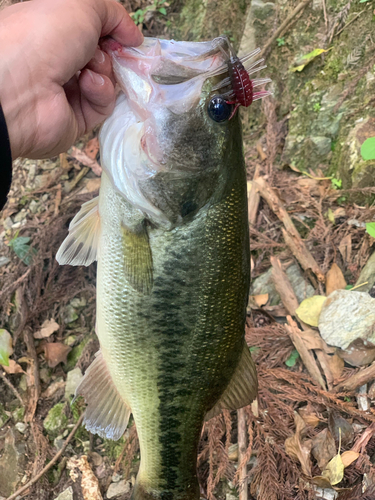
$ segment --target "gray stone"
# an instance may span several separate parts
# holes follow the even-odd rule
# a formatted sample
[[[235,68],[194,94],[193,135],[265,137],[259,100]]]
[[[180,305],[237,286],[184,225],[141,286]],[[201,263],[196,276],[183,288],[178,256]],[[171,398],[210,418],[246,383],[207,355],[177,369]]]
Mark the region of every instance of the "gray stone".
[[[336,290],[329,295],[324,303],[319,319],[318,327],[322,338],[330,345],[345,349],[355,340],[359,338],[363,340],[366,345],[366,341],[375,344],[375,299],[371,298],[367,293],[347,290]]]
[[[17,422],[15,425],[15,427],[20,433],[24,434],[27,428],[27,425],[25,423],[21,422]]]
[[[360,287],[359,291],[364,292],[369,292],[372,287],[375,283],[375,251],[370,257],[367,262],[365,266],[364,266],[356,283],[355,286],[357,286],[363,283],[367,282],[367,284]]]
[[[14,222],[19,222],[23,221],[26,217],[27,216],[27,212],[26,209],[22,209],[21,211],[16,214],[13,218]]]
[[[26,454],[25,444],[20,440],[16,436],[13,429],[10,428],[5,436],[5,443],[0,462],[0,495],[7,497],[11,495],[16,489],[24,474],[26,463]]]
[[[34,214],[36,214],[40,206],[40,203],[35,200],[32,200],[30,203],[29,207],[30,211]]]
[[[115,483],[111,483],[107,491],[107,498],[109,499],[114,498],[120,495],[127,494],[130,490],[130,482],[128,481],[122,480],[120,481]]]
[[[301,271],[297,264],[292,264],[286,269],[286,273],[291,283],[299,302],[314,295],[315,292],[313,287],[305,280]],[[277,305],[280,301],[280,297],[276,290],[272,280],[272,268],[254,280],[251,286],[250,293],[252,295],[256,295],[268,293],[270,305]]]
[[[68,372],[66,381],[65,392],[65,399],[69,399],[70,396],[75,394],[75,391],[81,381],[83,377],[81,370],[78,367]]]
[[[10,262],[10,259],[9,258],[4,256],[0,256],[0,268],[6,265]]]
[[[13,221],[11,217],[8,217],[4,220],[3,225],[4,229],[6,230],[11,229],[13,225]]]
[[[238,52],[238,56],[241,57],[255,50],[258,46],[256,34],[256,28],[254,25],[254,18],[262,19],[270,15],[274,9],[275,5],[271,2],[264,2],[261,0],[253,0],[250,7],[247,11],[247,15],[244,29],[240,45]]]
[[[321,156],[324,156],[328,154],[331,150],[331,140],[329,137],[321,136],[314,136],[316,137],[311,137],[311,142],[315,145],[317,154]]]
[[[71,486],[70,486],[56,497],[55,500],[73,500],[73,490]]]

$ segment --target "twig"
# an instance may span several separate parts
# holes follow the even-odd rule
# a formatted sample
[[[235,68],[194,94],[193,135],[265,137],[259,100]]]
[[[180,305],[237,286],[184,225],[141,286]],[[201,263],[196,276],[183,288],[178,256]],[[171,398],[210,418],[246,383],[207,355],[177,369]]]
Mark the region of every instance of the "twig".
[[[13,292],[27,277],[30,273],[31,272],[31,268],[30,267],[27,271],[12,284],[10,284],[7,288],[3,289],[0,293],[0,299],[6,292],[7,294],[10,290]]]
[[[26,484],[5,500],[14,500],[19,495],[20,495],[30,488],[34,484],[57,462],[64,452],[69,443],[72,439],[81,424],[84,417],[83,413],[74,427],[70,433],[61,449],[57,453],[49,463],[35,476]]]
[[[253,181],[251,184],[251,188],[248,193],[248,217],[250,226],[255,226],[257,214],[260,201],[260,196]],[[253,180],[254,181],[259,178],[259,169],[260,171],[259,165],[257,165],[255,171],[254,175]]]
[[[292,220],[286,210],[283,204],[273,188],[269,186],[265,179],[261,177],[254,182],[258,188],[261,196],[265,199],[271,209],[277,216],[284,225],[286,231],[283,230],[283,233],[285,241],[301,265],[306,271],[310,269],[317,277],[319,281],[324,282],[324,275],[319,266],[312,255],[306,247]]]
[[[337,391],[344,389],[349,391],[353,391],[357,388],[369,382],[375,378],[375,362],[368,367],[358,372],[336,386]]]
[[[351,450],[358,453],[361,452],[361,449],[364,449],[371,438],[374,435],[375,431],[375,423],[372,423],[363,433],[355,443]]]
[[[238,422],[238,466],[240,467],[243,458],[246,453],[247,449],[247,437],[246,414],[244,408],[240,408],[242,409],[237,410]],[[248,500],[247,475],[247,468],[246,464],[240,468],[238,476],[239,478],[239,500]]]
[[[7,378],[5,374],[0,372],[0,377],[3,381],[10,389],[21,403],[22,405],[23,406],[25,405],[21,396],[17,390],[13,385]]]
[[[307,5],[312,1],[310,0],[306,0],[304,1],[299,3],[295,9],[292,12],[284,21],[274,33],[265,45],[262,50],[260,54],[260,57],[264,56],[264,55],[272,44],[273,44],[283,31],[287,28],[290,23],[298,13],[307,7]]]
[[[326,0],[322,0],[323,5],[324,17],[325,21],[326,31],[327,33],[328,27],[328,19],[326,5]]]
[[[290,317],[292,316],[287,316],[288,325],[284,325],[296,349],[300,355],[305,367],[313,379],[326,391],[326,386],[321,374],[317,366],[316,362],[312,353],[306,346],[301,337],[299,333],[300,331],[295,321]]]
[[[41,390],[39,371],[39,367],[38,358],[35,347],[34,343],[34,339],[30,328],[25,328],[24,333],[24,340],[27,347],[28,356],[32,359],[32,363],[29,364],[27,368],[27,386],[30,392],[29,393],[28,402],[25,414],[25,422],[32,422],[35,414]]]

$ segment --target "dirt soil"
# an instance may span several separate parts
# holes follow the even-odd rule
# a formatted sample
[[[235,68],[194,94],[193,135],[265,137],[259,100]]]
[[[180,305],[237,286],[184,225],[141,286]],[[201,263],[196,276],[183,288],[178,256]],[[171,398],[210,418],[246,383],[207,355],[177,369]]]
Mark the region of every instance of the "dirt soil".
[[[252,266],[252,287],[248,310],[246,339],[257,365],[259,380],[259,396],[252,405],[236,412],[227,411],[206,423],[203,430],[198,462],[202,497],[211,500],[302,500],[309,499],[366,500],[375,499],[375,368],[375,345],[371,342],[374,326],[371,321],[348,347],[326,342],[323,337],[322,312],[328,303],[323,298],[342,289],[348,294],[363,293],[362,300],[374,298],[375,269],[370,259],[375,240],[368,225],[375,219],[375,206],[354,204],[352,195],[360,192],[372,193],[372,187],[343,190],[334,179],[317,170],[303,173],[281,161],[287,127],[287,118],[277,119],[279,102],[269,97],[261,105],[262,127],[250,138],[245,136],[245,153],[248,175],[249,208]],[[72,149],[56,158],[41,161],[18,159],[14,165],[14,180],[8,202],[0,217],[0,343],[4,330],[10,333],[12,348],[8,366],[0,366],[0,498],[25,498],[29,500],[95,500],[105,498],[129,499],[139,464],[139,451],[135,425],[131,422],[123,438],[116,443],[88,433],[80,424],[85,405],[79,400],[72,404],[72,396],[79,379],[90,364],[99,345],[95,332],[95,264],[86,268],[57,265],[55,254],[66,235],[69,223],[81,204],[97,195],[100,184],[100,157],[96,130],[80,140]],[[142,25],[145,35],[169,37],[168,19],[173,19],[176,9],[167,2],[163,4],[171,18],[149,8]],[[328,322],[344,329],[347,311],[339,304]],[[126,6],[131,13],[151,4],[135,0],[127,0]],[[309,297],[316,297],[307,305],[308,317],[298,306]]]

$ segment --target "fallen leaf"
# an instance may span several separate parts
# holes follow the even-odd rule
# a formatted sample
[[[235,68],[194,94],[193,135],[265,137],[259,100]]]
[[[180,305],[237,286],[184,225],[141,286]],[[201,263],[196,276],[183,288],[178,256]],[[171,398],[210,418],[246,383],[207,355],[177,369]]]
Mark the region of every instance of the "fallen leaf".
[[[101,176],[102,170],[101,166],[99,165],[97,161],[92,159],[85,153],[74,146],[73,145],[69,153],[69,155],[77,160],[84,165],[92,169],[92,170],[97,176]]]
[[[269,294],[268,293],[264,294],[254,295],[253,298],[257,306],[260,307],[265,306],[263,305],[267,304],[269,298]]]
[[[300,72],[311,62],[318,56],[323,53],[328,52],[329,48],[328,50],[318,48],[316,49],[315,49],[309,53],[301,57],[299,62],[298,62],[296,67],[292,68],[291,69],[292,72]]]
[[[312,443],[311,439],[302,441],[303,437],[303,432],[306,428],[306,424],[300,415],[296,411],[294,416],[296,428],[296,433],[291,437],[286,439],[285,444],[285,450],[288,455],[292,458],[300,462],[302,469],[303,473],[308,476],[311,476],[311,468],[310,455]]]
[[[335,441],[330,431],[326,428],[315,436],[312,440],[312,454],[316,461],[320,469],[320,470],[324,470],[331,459],[335,456],[336,452],[336,448]]]
[[[300,336],[303,340],[306,346],[309,350],[318,349],[322,350],[327,353],[334,353],[336,349],[332,347],[329,347],[326,343],[321,337],[318,331],[312,329],[308,329],[300,332]]]
[[[301,302],[300,306],[296,309],[296,313],[299,318],[305,323],[309,325],[317,327],[318,326],[319,316],[323,305],[327,297],[316,295],[315,296],[305,299]]]
[[[344,367],[344,361],[336,354],[333,355],[328,357],[329,362],[329,366],[334,379],[334,380],[339,378],[342,374]]]
[[[9,359],[9,364],[8,366],[4,366],[2,367],[4,371],[8,374],[18,374],[25,373],[21,366],[18,363],[11,359]]]
[[[352,463],[359,457],[360,453],[353,451],[349,450],[342,453],[341,457],[344,467],[348,467]]]
[[[336,443],[340,443],[340,435],[341,437],[342,446],[347,447],[351,445],[354,437],[354,431],[352,425],[339,414],[336,412],[330,412],[328,420],[328,426],[330,431],[336,442]]]
[[[367,365],[371,363],[375,360],[375,345],[367,340],[364,344],[364,340],[359,338],[352,341],[346,349],[338,349],[337,353],[339,357],[349,364],[356,367],[363,366]]]
[[[48,320],[48,319],[44,321],[40,330],[34,333],[34,335],[33,335],[35,339],[40,339],[47,338],[55,332],[59,330],[60,327],[57,322],[53,319]]]
[[[52,368],[56,367],[60,362],[66,364],[67,360],[67,354],[71,351],[71,347],[65,345],[59,342],[53,343],[45,343],[43,346],[45,357],[49,367]]]
[[[349,263],[351,261],[352,245],[352,239],[351,234],[349,234],[343,238],[339,244],[338,248],[342,256],[345,263]]]
[[[312,478],[312,483],[320,488],[324,490],[327,489],[331,490],[330,489],[332,488],[331,484],[327,478],[322,476],[316,476]]]
[[[98,480],[94,474],[88,462],[86,454],[80,457],[74,456],[68,460],[67,464],[67,468],[70,469],[70,475],[73,481],[77,480],[79,476],[77,469],[81,472],[81,487],[82,493],[84,500],[103,500],[100,490],[100,488]]]
[[[4,329],[0,329],[0,364],[5,366],[9,366],[9,357],[13,352],[12,342],[12,338],[8,331]]]
[[[311,404],[309,403],[308,405],[304,407],[299,409],[298,411],[300,415],[303,419],[306,425],[307,425],[314,428],[320,423],[320,420],[316,414]]]
[[[84,151],[88,157],[96,161],[96,157],[99,151],[99,142],[97,137],[95,137],[89,141],[86,145],[84,149]]]
[[[346,212],[344,208],[343,207],[339,207],[333,212],[335,219],[340,219],[338,218],[346,217]]]
[[[344,474],[344,465],[339,452],[336,456],[334,456],[323,471],[322,474],[323,477],[327,478],[331,485],[333,486],[341,482],[343,478]]]
[[[337,264],[333,263],[331,267],[326,276],[326,294],[327,296],[334,291],[338,289],[344,289],[347,285],[345,279],[341,270]]]

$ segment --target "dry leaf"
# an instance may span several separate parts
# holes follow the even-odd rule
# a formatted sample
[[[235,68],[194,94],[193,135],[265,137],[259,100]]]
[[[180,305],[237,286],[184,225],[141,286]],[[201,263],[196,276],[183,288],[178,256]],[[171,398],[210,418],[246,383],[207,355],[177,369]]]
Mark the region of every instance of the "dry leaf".
[[[375,345],[368,341],[364,343],[363,339],[358,338],[351,342],[349,346],[345,350],[339,349],[337,351],[337,355],[349,364],[356,367],[360,366],[364,366],[372,363],[375,359]]]
[[[342,374],[344,367],[344,361],[336,354],[333,355],[328,357],[329,363],[329,367],[333,376],[334,380],[340,378]]]
[[[71,347],[65,345],[59,342],[53,343],[47,343],[43,345],[44,354],[49,367],[52,368],[56,367],[60,362],[66,364],[67,360],[67,354],[71,351]]]
[[[267,293],[265,294],[261,294],[252,296],[257,306],[260,307],[264,306],[268,301],[269,297],[269,294]]]
[[[332,347],[329,347],[326,343],[321,337],[318,331],[312,329],[308,329],[300,332],[300,336],[303,340],[306,346],[309,350],[318,349],[322,350],[328,354],[330,353],[334,353],[336,349]]]
[[[99,142],[97,137],[95,137],[89,141],[86,145],[84,149],[84,151],[88,157],[94,160],[95,160],[97,155],[99,151]]]
[[[343,238],[340,243],[338,247],[341,254],[345,263],[350,263],[351,259],[352,247],[352,239],[350,234],[349,234]]]
[[[300,415],[303,419],[306,425],[310,426],[314,428],[319,424],[320,420],[317,416],[311,404],[309,403],[308,405],[304,407],[299,409],[298,411]]]
[[[59,330],[60,326],[58,324],[54,319],[49,319],[51,320],[46,320],[44,321],[40,330],[34,333],[34,335],[33,335],[35,339],[40,339],[47,338],[55,332]]]
[[[286,439],[285,444],[285,450],[288,455],[292,458],[299,461],[301,465],[303,473],[308,476],[311,476],[311,469],[310,454],[311,450],[312,442],[311,440],[306,440],[302,442],[302,436],[306,426],[305,422],[299,414],[295,411],[295,417],[296,433],[291,437]]]
[[[69,154],[74,158],[84,165],[92,169],[92,170],[97,176],[101,176],[102,170],[101,166],[97,163],[97,161],[92,159],[83,152],[73,145],[72,147]]]
[[[331,484],[327,478],[322,476],[316,476],[312,478],[312,483],[320,488],[325,489],[330,489],[332,488]]]
[[[2,369],[8,374],[20,374],[25,373],[21,366],[18,363],[11,359],[9,359],[9,364],[8,366],[4,366],[3,364]]]
[[[351,446],[354,438],[354,431],[352,425],[339,414],[335,412],[330,412],[328,420],[328,426],[331,433],[337,443],[339,443],[341,434],[341,441],[343,446],[346,447]]]
[[[305,299],[301,302],[300,306],[296,309],[296,313],[299,318],[305,323],[309,325],[317,327],[318,325],[319,317],[324,303],[327,297],[316,295],[315,296]]]
[[[333,263],[331,267],[326,276],[326,295],[328,296],[334,291],[338,289],[344,289],[347,285],[343,274],[341,270],[337,264]]]
[[[342,453],[341,457],[344,467],[347,467],[353,463],[359,456],[361,454],[354,451],[349,450]]]
[[[327,465],[326,469],[323,469],[322,476],[328,479],[331,485],[333,486],[341,482],[343,478],[344,474],[344,465],[339,452],[337,455],[332,458],[332,459]]]
[[[86,456],[84,454],[79,458],[75,456],[69,459],[67,463],[67,468],[70,469],[70,475],[74,482],[77,480],[79,476],[77,469],[82,473],[81,481],[81,487],[82,493],[84,500],[103,500],[100,490],[100,488],[98,480],[94,474],[89,464]]]
[[[331,459],[335,456],[336,452],[336,448],[335,441],[330,431],[326,428],[315,436],[312,440],[312,455],[316,460],[320,470],[324,470]]]

